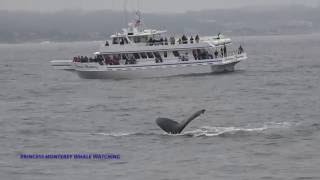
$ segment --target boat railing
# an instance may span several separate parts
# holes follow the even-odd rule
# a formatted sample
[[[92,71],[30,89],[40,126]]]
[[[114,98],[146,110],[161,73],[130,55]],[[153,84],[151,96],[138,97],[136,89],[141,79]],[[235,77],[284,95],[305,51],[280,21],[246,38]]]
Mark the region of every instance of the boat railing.
[[[107,40],[105,42],[104,46],[113,46],[118,45],[116,46],[131,45],[140,45],[153,46],[168,45],[172,45],[172,46],[176,45],[191,44],[195,44],[203,42],[207,43],[213,47],[216,46],[220,46],[225,45],[231,43],[226,39],[224,42],[223,39],[219,39],[223,41],[219,43],[215,41],[218,39],[206,39],[200,40],[200,38],[195,39],[192,36],[189,38],[185,36],[184,38],[180,38],[170,37],[169,38],[164,36],[159,39],[150,39],[146,42],[140,42],[126,41],[128,42],[123,41],[123,43],[112,43],[111,41]]]

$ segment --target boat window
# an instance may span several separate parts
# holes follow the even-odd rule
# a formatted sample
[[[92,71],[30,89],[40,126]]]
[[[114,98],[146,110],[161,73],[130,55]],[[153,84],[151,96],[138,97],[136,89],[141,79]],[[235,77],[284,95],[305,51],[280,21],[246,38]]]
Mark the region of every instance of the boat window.
[[[161,56],[159,52],[154,52],[154,56],[157,58],[161,58]]]
[[[113,59],[118,60],[122,59],[121,58],[120,54],[116,54],[118,55],[113,55]]]
[[[153,37],[156,39],[160,39],[161,37],[161,35],[159,34],[155,34]]]
[[[142,36],[141,38],[141,42],[147,42],[148,38],[147,36]]]
[[[167,55],[167,51],[162,52],[164,53],[164,57],[167,58],[168,54]]]
[[[127,55],[125,54],[123,54],[121,55],[122,59],[127,60]]]
[[[124,37],[121,37],[120,40],[120,45],[128,44],[128,39]]]
[[[180,55],[178,51],[173,51],[173,55],[176,57],[180,57]]]
[[[112,63],[113,57],[112,59],[111,55],[104,55],[105,62],[107,65],[112,64]]]
[[[126,38],[122,38],[124,39],[124,43],[127,44],[128,44],[128,39]]]
[[[110,55],[103,55],[105,60],[111,60],[112,59]]]
[[[124,39],[122,38],[120,38],[120,40],[119,44],[122,45],[124,44]]]
[[[134,53],[135,60],[136,59],[140,59],[140,57],[138,53]]]
[[[130,59],[134,58],[134,54],[127,54],[128,59]]]
[[[113,38],[112,44],[119,44],[119,42],[118,38]]]
[[[154,57],[153,53],[149,52],[147,52],[148,59],[149,58],[154,58]]]
[[[136,43],[140,43],[141,42],[141,38],[139,36],[135,36],[137,37],[134,37],[134,42]]]
[[[146,53],[140,53],[141,57],[141,58],[146,59],[147,57]]]

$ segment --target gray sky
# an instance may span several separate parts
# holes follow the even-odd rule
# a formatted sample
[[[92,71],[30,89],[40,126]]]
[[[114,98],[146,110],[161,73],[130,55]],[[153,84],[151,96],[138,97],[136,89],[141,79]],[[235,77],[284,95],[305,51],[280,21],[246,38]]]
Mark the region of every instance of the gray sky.
[[[304,4],[310,6],[314,6],[319,5],[320,0],[0,0],[0,9],[5,10],[20,10],[43,11],[56,11],[68,9],[98,10],[105,9],[124,10],[124,2],[127,1],[127,9],[130,11],[135,10],[139,8],[142,12],[183,12],[189,10],[195,10],[225,8],[233,8],[247,6],[274,6],[296,4]]]

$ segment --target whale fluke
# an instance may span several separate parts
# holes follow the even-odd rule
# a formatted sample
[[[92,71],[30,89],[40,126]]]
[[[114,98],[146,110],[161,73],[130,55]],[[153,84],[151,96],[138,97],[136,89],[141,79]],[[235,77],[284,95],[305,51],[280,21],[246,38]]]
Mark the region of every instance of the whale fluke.
[[[158,126],[166,132],[172,134],[180,134],[187,125],[193,120],[198,117],[202,114],[204,114],[205,110],[200,110],[195,113],[190,117],[188,119],[184,120],[180,123],[177,122],[173,120],[166,118],[160,118],[156,119],[156,122]]]

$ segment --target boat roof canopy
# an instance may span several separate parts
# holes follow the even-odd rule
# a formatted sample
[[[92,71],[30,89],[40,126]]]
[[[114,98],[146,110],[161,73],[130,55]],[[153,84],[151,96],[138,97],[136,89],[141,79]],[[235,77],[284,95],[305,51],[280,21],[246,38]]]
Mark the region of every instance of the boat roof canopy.
[[[150,36],[163,34],[167,32],[166,30],[159,30],[148,29],[144,30],[140,32],[128,32],[124,31],[123,33],[117,33],[113,35],[109,36],[112,38],[123,37],[131,37],[146,36]]]

